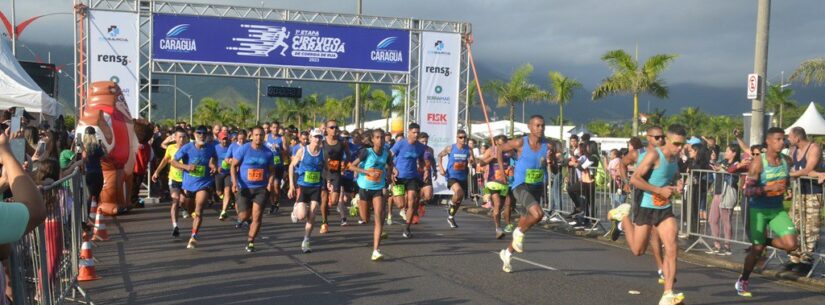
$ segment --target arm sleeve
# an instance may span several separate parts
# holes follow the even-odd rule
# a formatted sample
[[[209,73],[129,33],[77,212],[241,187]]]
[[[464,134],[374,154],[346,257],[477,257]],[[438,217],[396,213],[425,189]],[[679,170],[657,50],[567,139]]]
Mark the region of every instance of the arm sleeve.
[[[0,244],[13,243],[20,239],[24,233],[30,217],[29,212],[25,205],[18,203],[0,203]]]

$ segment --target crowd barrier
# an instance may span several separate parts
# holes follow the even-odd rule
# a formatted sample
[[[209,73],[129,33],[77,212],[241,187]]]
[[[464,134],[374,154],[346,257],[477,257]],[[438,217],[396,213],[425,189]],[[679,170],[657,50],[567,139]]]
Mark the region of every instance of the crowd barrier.
[[[12,288],[15,305],[41,304],[46,305],[58,305],[69,301],[79,303],[92,304],[85,292],[78,285],[78,279],[83,229],[81,225],[88,216],[88,208],[84,209],[83,176],[76,169],[72,174],[42,188],[43,200],[46,205],[48,215],[45,221],[30,233],[24,236],[17,242],[11,245],[10,262],[10,284]]]

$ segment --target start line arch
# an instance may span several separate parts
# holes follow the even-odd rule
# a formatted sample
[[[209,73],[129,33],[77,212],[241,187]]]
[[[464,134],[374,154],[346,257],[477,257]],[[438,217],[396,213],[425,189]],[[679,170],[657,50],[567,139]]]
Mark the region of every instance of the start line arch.
[[[265,80],[269,79],[353,83],[389,84],[406,86],[404,125],[413,122],[421,123],[422,95],[428,102],[445,103],[445,98],[426,96],[432,92],[440,94],[450,86],[438,83],[438,79],[425,73],[448,77],[457,71],[437,66],[442,60],[424,57],[430,55],[449,54],[441,40],[435,40],[443,34],[458,36],[458,66],[457,96],[448,97],[458,106],[453,118],[457,129],[466,129],[469,124],[468,100],[469,74],[469,57],[464,40],[471,32],[471,24],[462,22],[439,21],[404,18],[316,12],[260,7],[246,7],[218,4],[206,4],[148,0],[75,0],[76,8],[80,5],[88,12],[119,12],[132,13],[136,16],[137,30],[137,46],[138,52],[136,76],[141,80],[152,80],[154,75],[214,76]],[[408,33],[410,41],[399,43],[408,46],[405,70],[387,70],[356,67],[330,67],[323,64],[289,64],[255,63],[284,51],[287,47],[278,48],[283,39],[271,39],[268,51],[262,51],[259,46],[244,44],[245,38],[232,38],[239,41],[238,55],[243,51],[252,59],[245,62],[175,59],[175,52],[157,52],[154,29],[157,22],[162,22],[170,17],[209,20],[224,23],[239,24],[243,27],[253,27],[242,22],[249,22],[297,25],[309,28],[318,27],[328,30],[332,27],[349,31],[378,30]],[[83,71],[91,71],[86,46],[92,45],[88,17],[75,11],[76,105],[85,105],[85,93],[91,81]],[[151,81],[143,81],[138,84],[136,118],[146,112],[145,119],[152,120],[152,98]],[[294,31],[290,33],[270,27],[257,32],[262,35],[299,35]],[[443,124],[444,115],[426,113],[424,120],[435,120],[435,124]],[[316,63],[339,54],[307,54],[320,57]],[[191,48],[185,43],[179,43],[171,48]],[[422,60],[436,62],[435,66],[423,65]],[[318,32],[308,31],[308,36],[318,36]],[[353,49],[360,46],[351,43],[346,48]],[[424,45],[424,41],[435,42],[434,46]],[[383,45],[382,40],[376,48]],[[90,47],[88,53],[94,54]],[[436,131],[421,129],[432,133]],[[203,47],[207,43],[199,42]]]

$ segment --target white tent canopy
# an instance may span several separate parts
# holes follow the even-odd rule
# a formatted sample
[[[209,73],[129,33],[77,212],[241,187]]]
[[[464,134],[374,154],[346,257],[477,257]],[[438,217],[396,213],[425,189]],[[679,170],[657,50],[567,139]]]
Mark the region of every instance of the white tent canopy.
[[[814,102],[810,102],[809,106],[797,121],[786,129],[786,133],[790,132],[790,129],[794,127],[803,127],[807,135],[825,135],[825,120],[822,116],[817,110],[815,106]]]
[[[13,55],[10,47],[5,39],[0,39],[0,109],[5,109],[13,107],[23,107],[26,111],[45,114],[51,116],[56,116],[62,113],[59,103],[54,99],[46,94],[32,79],[25,71]]]

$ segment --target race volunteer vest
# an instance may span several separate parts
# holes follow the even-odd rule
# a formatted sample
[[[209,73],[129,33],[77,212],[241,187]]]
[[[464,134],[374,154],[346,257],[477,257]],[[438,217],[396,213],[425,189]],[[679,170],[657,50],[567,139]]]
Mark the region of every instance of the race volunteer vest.
[[[308,146],[303,146],[304,150],[301,160],[300,160],[296,171],[298,175],[297,185],[304,187],[321,187],[321,172],[323,168],[324,156],[324,152],[322,148],[317,155],[312,155],[309,151]]]
[[[547,153],[547,146],[543,139],[540,141],[538,151],[534,151],[529,145],[528,136],[523,136],[523,146],[521,154],[515,164],[514,179],[510,189],[514,189],[523,184],[531,186],[540,186],[543,184],[546,172],[546,169],[542,161],[545,157]]]
[[[761,160],[763,167],[763,169],[760,175],[760,185],[767,187],[768,186],[780,186],[779,190],[767,192],[762,196],[756,197],[751,197],[749,200],[749,207],[770,209],[783,208],[783,203],[785,191],[787,187],[786,183],[789,175],[789,167],[784,155],[780,154],[779,157],[781,161],[781,164],[777,166],[771,166],[767,160],[766,154],[762,154]]]
[[[662,187],[670,184],[672,181],[678,170],[678,165],[677,160],[668,161],[661,149],[657,147],[656,151],[659,157],[659,166],[653,169],[648,180],[649,184],[656,187]],[[670,208],[672,204],[670,198],[665,198],[661,196],[645,191],[642,198],[641,207],[653,209],[663,209]]]
[[[499,182],[504,183],[508,182],[509,177],[513,175],[512,167],[510,166],[511,158],[510,153],[502,153],[502,160],[504,164],[503,168],[499,166],[499,162],[498,158],[493,159],[488,165],[487,178],[488,181],[495,181]]]
[[[386,186],[386,167],[389,156],[389,151],[382,148],[381,155],[378,155],[373,148],[366,148],[367,154],[366,160],[362,160],[359,165],[360,168],[370,172],[379,172],[380,174],[379,178],[374,178],[371,176],[362,174],[358,176],[357,181],[359,188],[367,190],[380,190]]]
[[[463,149],[459,148],[457,144],[453,144],[450,152],[448,155],[448,162],[446,171],[447,173],[447,178],[454,179],[462,181],[466,181],[469,172],[468,169],[469,155],[470,151],[467,145]]]

